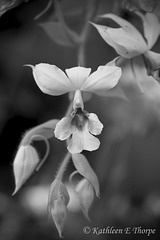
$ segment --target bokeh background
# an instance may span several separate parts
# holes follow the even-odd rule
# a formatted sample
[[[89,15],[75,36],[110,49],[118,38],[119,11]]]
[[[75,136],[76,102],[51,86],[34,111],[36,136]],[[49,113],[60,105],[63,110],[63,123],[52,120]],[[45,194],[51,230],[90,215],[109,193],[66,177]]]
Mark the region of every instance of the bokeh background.
[[[64,180],[72,196],[68,214],[63,233],[65,239],[75,239],[79,240],[90,239],[150,239],[158,239],[160,235],[160,112],[160,86],[152,77],[147,77],[142,61],[138,58],[135,62],[137,77],[141,83],[145,94],[141,93],[132,74],[128,63],[124,63],[124,73],[117,87],[105,97],[93,96],[91,100],[85,103],[85,110],[96,113],[105,127],[100,139],[102,144],[97,151],[84,153],[98,177],[100,183],[101,197],[95,199],[89,212],[91,222],[87,221],[83,216],[68,180],[68,176],[74,169],[72,163],[69,164]],[[12,165],[21,137],[26,130],[53,118],[62,118],[65,112],[69,102],[67,95],[55,97],[43,94],[39,89],[34,81],[30,68],[22,66],[26,64],[50,63],[55,64],[63,70],[77,65],[77,47],[60,44],[47,35],[41,25],[54,15],[54,5],[42,15],[35,19],[47,5],[48,1],[41,0],[19,1],[6,1],[2,0],[0,4],[2,12],[0,19],[0,157],[0,240],[39,240],[43,239],[48,240],[58,239],[58,234],[53,222],[48,218],[47,205],[48,189],[53,180],[58,167],[66,152],[65,144],[55,139],[50,140],[51,151],[47,161],[44,165],[15,196],[11,196],[14,190],[14,179]],[[93,71],[100,65],[105,64],[117,56],[116,52],[102,40],[95,29],[90,24],[84,48],[86,67],[91,67]],[[61,0],[62,9],[67,23],[73,30],[79,32],[83,25],[88,6],[92,5],[92,0]],[[113,226],[117,229],[139,226],[145,229],[156,229],[156,233],[149,237],[144,234],[129,235],[123,234],[107,234],[95,235],[91,233],[86,236],[83,232],[84,226],[104,228]],[[121,16],[139,26],[139,22],[135,15],[124,9],[120,1],[100,0],[96,2],[97,6],[95,15],[112,12]],[[46,149],[42,142],[37,147],[42,157]],[[154,47],[154,51],[160,52],[160,38]],[[154,12],[158,14],[158,5]],[[100,22],[94,15],[94,21]],[[114,24],[108,20],[107,24]]]

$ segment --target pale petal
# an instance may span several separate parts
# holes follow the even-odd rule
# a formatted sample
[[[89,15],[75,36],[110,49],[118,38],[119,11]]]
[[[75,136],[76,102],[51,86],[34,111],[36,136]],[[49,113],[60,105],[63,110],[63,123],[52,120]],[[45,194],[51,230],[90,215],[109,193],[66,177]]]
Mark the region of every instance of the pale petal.
[[[122,28],[111,28],[106,26],[95,24],[93,24],[97,29],[102,38],[111,46],[112,46],[119,55],[124,57],[127,58],[132,58],[139,55],[143,53],[147,50],[147,45],[142,36],[140,40],[134,33],[129,32]]]
[[[96,196],[99,196],[99,182],[97,177],[95,173],[91,167],[86,157],[82,154],[72,154],[72,157],[73,163],[78,172],[87,179],[88,179],[93,186],[95,190],[96,194]]]
[[[160,24],[158,19],[156,15],[152,13],[148,13],[144,15],[139,12],[137,12],[137,14],[142,20],[144,29],[144,33],[146,40],[147,38],[148,45],[148,49],[151,49],[157,40],[160,34]]]
[[[57,198],[59,199],[54,200],[53,207],[49,207],[49,212],[52,217],[53,220],[58,231],[60,239],[61,238],[63,238],[62,233],[62,232],[66,218],[67,214],[67,209],[65,205],[63,200],[61,198]]]
[[[122,72],[121,73],[121,68],[114,66],[102,66],[98,67],[97,71],[96,71],[91,74],[83,85],[81,89],[81,90],[91,92],[103,92],[114,87],[118,82],[119,78],[120,79]]]
[[[84,127],[86,128],[82,131],[80,131],[77,129],[73,132],[71,140],[69,142],[68,149],[70,153],[74,154],[82,152],[83,150],[92,151],[98,149],[100,145],[100,143],[99,139],[98,139],[89,133],[87,127]]]
[[[22,186],[29,178],[32,174],[36,168],[37,165],[39,161],[39,157],[36,150],[30,145],[23,146],[21,145],[16,155],[13,165],[14,174],[15,178],[15,190],[13,194],[14,195]]]
[[[107,44],[108,44],[115,49],[116,52],[121,56],[123,56],[129,58],[131,57],[130,54],[128,56],[128,51],[125,47],[118,44],[114,41],[112,39],[110,35],[107,31],[109,28],[105,26],[97,24],[92,23],[93,26],[96,27],[96,28],[101,36]]]
[[[87,129],[83,131],[83,149],[89,151],[93,151],[99,148],[100,144],[100,143],[99,139],[95,137],[91,134],[89,133]]]
[[[42,63],[35,66],[31,66],[33,70],[33,75],[36,82],[38,86],[41,90],[43,92],[50,95],[60,95],[66,93],[70,91],[74,88],[73,84],[72,84],[63,71],[54,65],[46,64]]]
[[[90,132],[95,135],[99,135],[101,132],[103,128],[103,125],[99,120],[96,114],[92,113],[90,113],[88,117],[89,121],[88,126],[89,133]]]
[[[115,58],[114,59],[106,64],[106,66],[116,66],[118,64],[116,64],[121,57],[119,56]]]
[[[78,198],[80,202],[81,207],[84,214],[84,215],[89,222],[90,220],[88,213],[90,207],[93,201],[94,197],[94,189],[91,183],[85,178],[83,178],[77,185],[75,190]]]
[[[133,35],[134,37],[137,41],[141,41],[145,43],[145,42],[141,34],[131,23],[124,19],[116,15],[112,14],[108,13],[110,14],[105,14],[100,17],[104,18],[108,18],[111,19],[117,23],[119,25],[127,32]]]
[[[75,91],[76,90],[81,88],[81,87],[88,77],[91,71],[91,69],[90,68],[78,67],[72,67],[74,68],[67,69],[65,70],[71,82],[74,86]]]
[[[56,138],[57,138],[63,141],[64,140],[68,138],[69,138],[72,133],[72,129],[71,122],[72,119],[69,117],[65,117],[61,119],[56,125],[54,133]]]
[[[84,148],[83,149],[84,145],[83,136],[82,131],[78,131],[78,129],[74,129],[76,130],[74,131],[70,140],[67,148],[69,152],[73,154],[82,152]]]

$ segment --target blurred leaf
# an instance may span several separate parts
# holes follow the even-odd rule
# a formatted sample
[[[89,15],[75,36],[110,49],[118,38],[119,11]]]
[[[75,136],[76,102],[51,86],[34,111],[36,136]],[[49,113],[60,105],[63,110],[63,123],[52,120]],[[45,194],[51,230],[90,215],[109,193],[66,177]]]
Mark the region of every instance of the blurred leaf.
[[[123,2],[123,6],[130,11],[138,11],[143,10],[147,12],[151,12],[155,9],[157,2],[157,0],[124,0]]]
[[[1,0],[0,3],[0,16],[1,16],[12,7],[13,7],[13,6],[16,2],[16,0]]]
[[[21,3],[23,2],[27,2],[27,0],[0,0],[0,16],[1,16],[6,12],[11,9],[17,6]]]
[[[64,28],[60,22],[46,22],[39,25],[45,30],[45,31],[52,40],[56,43],[63,46],[68,47],[73,47],[75,43],[75,39],[77,39],[77,37],[76,33],[69,29],[64,29]]]

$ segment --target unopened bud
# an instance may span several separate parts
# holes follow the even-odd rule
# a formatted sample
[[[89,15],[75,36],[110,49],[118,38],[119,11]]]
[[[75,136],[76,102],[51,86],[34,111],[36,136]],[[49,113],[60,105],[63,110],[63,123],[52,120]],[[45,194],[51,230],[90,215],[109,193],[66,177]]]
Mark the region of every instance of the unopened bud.
[[[85,179],[83,179],[77,184],[76,189],[75,189],[79,199],[81,207],[85,217],[90,221],[88,214],[89,209],[93,201],[94,197],[94,189],[92,185],[88,180],[84,178]]]
[[[97,197],[99,197],[99,182],[97,177],[95,173],[91,167],[88,161],[84,155],[82,154],[72,154],[72,157],[73,163],[78,172],[91,183],[94,188],[95,192]]]
[[[62,182],[61,180],[56,178],[51,185],[49,193],[48,206],[48,210],[53,220],[58,231],[60,237],[62,237],[62,232],[65,220],[67,213],[67,207],[69,200],[69,195],[67,190],[65,186]]]
[[[17,153],[13,164],[13,168],[15,180],[15,190],[13,194],[14,195],[29,178],[32,174],[36,167],[39,161],[39,159],[38,155],[36,151],[31,145],[27,145],[25,146],[21,145]]]
[[[62,237],[62,232],[64,225],[65,220],[67,215],[67,209],[65,203],[64,205],[64,200],[59,197],[59,199],[53,201],[53,203],[50,209],[50,213],[57,229],[60,237]]]

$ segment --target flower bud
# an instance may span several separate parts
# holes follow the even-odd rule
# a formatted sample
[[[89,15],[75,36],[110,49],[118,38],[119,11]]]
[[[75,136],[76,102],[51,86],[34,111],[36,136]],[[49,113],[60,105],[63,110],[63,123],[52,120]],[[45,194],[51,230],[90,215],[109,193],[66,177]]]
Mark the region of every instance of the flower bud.
[[[14,195],[29,178],[35,169],[39,161],[39,159],[38,155],[36,151],[31,145],[27,145],[25,146],[21,145],[17,153],[13,164],[13,168],[15,180],[15,190],[13,194]]]
[[[94,190],[92,185],[88,180],[84,178],[85,179],[83,179],[77,184],[76,189],[75,189],[79,199],[81,207],[85,217],[90,221],[88,214],[89,209],[93,201],[94,197]]]
[[[94,188],[95,192],[97,197],[99,197],[99,182],[97,177],[95,173],[91,167],[88,161],[84,155],[82,154],[72,154],[72,157],[73,163],[78,172],[91,183]]]
[[[64,205],[64,200],[59,197],[58,199],[53,201],[53,204],[50,210],[50,213],[57,229],[60,237],[62,237],[62,232],[64,225],[65,220],[67,215],[67,209],[65,203]]]
[[[62,232],[65,220],[67,213],[67,207],[69,200],[69,195],[67,190],[65,186],[61,181],[60,179],[56,178],[51,185],[49,193],[48,204],[48,210],[53,220],[58,231],[60,237],[62,237]]]

